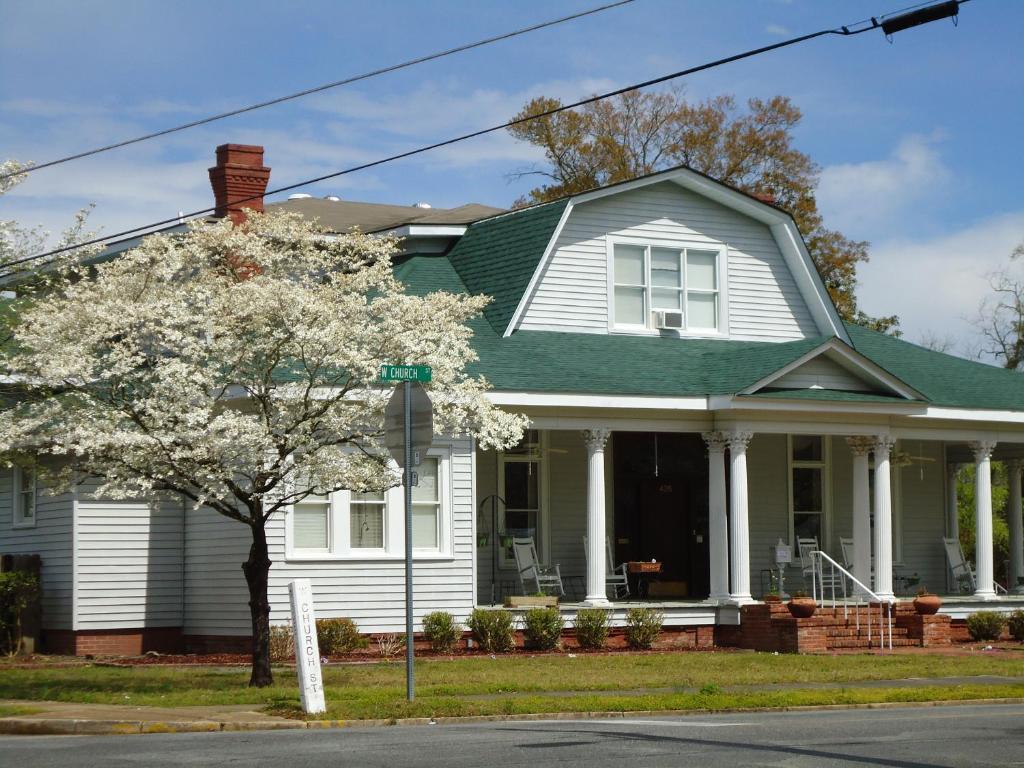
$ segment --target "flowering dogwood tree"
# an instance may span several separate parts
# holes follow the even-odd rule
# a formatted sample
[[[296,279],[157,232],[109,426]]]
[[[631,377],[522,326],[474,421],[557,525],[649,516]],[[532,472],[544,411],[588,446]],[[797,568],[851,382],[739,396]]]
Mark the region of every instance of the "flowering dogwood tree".
[[[466,321],[479,313],[489,299],[441,292],[420,296],[407,294],[392,273],[395,239],[358,234],[330,235],[295,214],[251,214],[241,227],[226,220],[193,226],[187,233],[154,235],[113,261],[66,273],[66,279],[19,316],[7,367],[30,384],[30,394],[0,414],[0,450],[22,463],[41,455],[54,457],[40,468],[57,487],[66,487],[84,477],[96,478],[100,495],[124,499],[173,492],[249,527],[253,543],[243,569],[248,586],[253,638],[252,686],[270,685],[268,576],[270,564],[265,527],[269,518],[312,493],[380,490],[400,482],[383,448],[383,411],[391,391],[378,385],[381,364],[428,364],[434,369],[430,389],[438,434],[472,434],[483,447],[505,447],[520,439],[525,420],[495,408],[485,396],[486,381],[468,376],[464,366],[475,358]]]

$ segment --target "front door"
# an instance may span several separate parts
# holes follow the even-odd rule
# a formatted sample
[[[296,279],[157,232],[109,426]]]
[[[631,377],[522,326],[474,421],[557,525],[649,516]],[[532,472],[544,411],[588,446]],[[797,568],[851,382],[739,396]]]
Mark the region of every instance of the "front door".
[[[703,443],[699,435],[672,433],[638,433],[616,432],[613,437],[614,477],[615,561],[655,559],[662,563],[661,586],[654,593],[667,598],[705,598],[709,591],[709,552],[707,538],[707,461]]]

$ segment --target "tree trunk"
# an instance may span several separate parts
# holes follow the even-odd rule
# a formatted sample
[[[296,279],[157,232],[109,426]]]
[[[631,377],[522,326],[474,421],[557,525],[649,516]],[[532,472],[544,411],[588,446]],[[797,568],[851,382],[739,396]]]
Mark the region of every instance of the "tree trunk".
[[[248,586],[252,629],[252,667],[249,685],[253,687],[265,687],[274,684],[270,661],[270,606],[268,596],[268,579],[271,562],[269,558],[265,529],[262,522],[256,522],[251,525],[253,539],[248,560],[242,566]]]

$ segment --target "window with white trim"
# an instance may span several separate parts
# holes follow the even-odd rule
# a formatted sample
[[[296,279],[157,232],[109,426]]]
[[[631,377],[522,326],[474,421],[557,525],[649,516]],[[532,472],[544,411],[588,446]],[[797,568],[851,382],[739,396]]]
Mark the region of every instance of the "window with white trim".
[[[13,527],[32,527],[36,525],[37,502],[37,476],[32,470],[19,467],[15,467],[13,471]]]
[[[311,495],[293,506],[287,521],[288,557],[295,559],[386,559],[404,557],[404,490],[400,486],[383,491],[357,493],[345,490],[323,495]],[[413,548],[417,556],[450,556],[452,551],[451,530],[450,452],[445,449],[431,449],[415,469],[417,484],[413,486]]]
[[[824,437],[817,435],[789,435],[790,494],[790,523],[794,547],[798,538],[816,538],[821,547],[827,547],[828,467],[828,443]]]
[[[543,510],[542,505],[542,463],[543,453],[541,433],[537,430],[527,430],[519,444],[499,454],[499,477],[502,497],[505,502],[503,517],[499,522],[502,534],[501,565],[508,568],[515,565],[511,538],[533,538],[539,552],[545,552],[542,531]]]
[[[654,315],[657,310],[679,311],[683,316],[683,331],[716,333],[721,330],[720,261],[722,250],[705,246],[665,247],[615,242],[612,246],[612,326],[621,329],[650,329],[655,327]]]

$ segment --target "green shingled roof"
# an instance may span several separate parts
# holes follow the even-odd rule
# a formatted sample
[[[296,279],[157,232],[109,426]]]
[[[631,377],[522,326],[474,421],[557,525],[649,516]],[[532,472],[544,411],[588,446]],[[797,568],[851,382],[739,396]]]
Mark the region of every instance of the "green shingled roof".
[[[506,290],[506,313],[473,321],[474,345],[481,359],[470,367],[473,374],[483,374],[496,390],[687,397],[736,394],[826,342],[827,336],[779,343],[532,331],[519,331],[504,339],[502,333],[519,299]],[[952,407],[1024,410],[1024,375],[936,352],[853,325],[846,326],[858,352],[923,394],[930,403]],[[400,262],[395,273],[413,293],[422,294],[434,290],[478,293],[483,289],[471,290],[464,278],[445,257],[415,255]],[[748,397],[840,402],[918,403],[880,394],[818,390],[775,390]],[[483,285],[484,270],[477,271],[475,285]],[[528,275],[521,278],[522,291],[530,280]]]
[[[541,259],[568,202],[563,200],[551,203],[524,209],[473,223],[449,253],[448,258],[469,293],[490,295],[495,299],[483,314],[496,332],[504,333]]]

